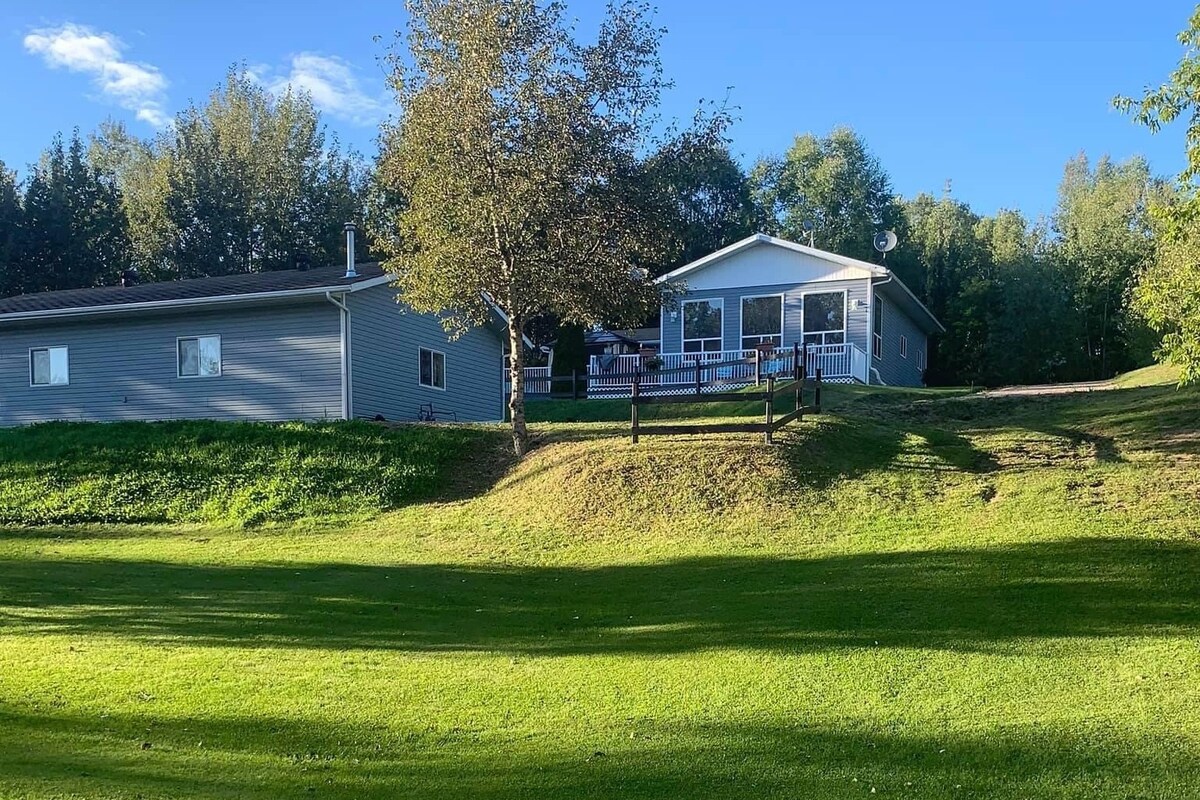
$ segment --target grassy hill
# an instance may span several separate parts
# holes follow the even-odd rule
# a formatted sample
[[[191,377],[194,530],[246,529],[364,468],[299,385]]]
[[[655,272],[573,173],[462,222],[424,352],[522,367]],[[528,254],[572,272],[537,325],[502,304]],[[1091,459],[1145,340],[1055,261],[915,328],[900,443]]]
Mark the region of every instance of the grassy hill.
[[[830,389],[824,414],[790,428],[776,448],[744,436],[625,440],[626,403],[595,401],[534,406],[538,447],[518,466],[501,455],[504,432],[493,428],[384,429],[373,426],[50,426],[0,433],[0,507],[8,520],[37,523],[0,529],[0,797],[565,797],[1196,797],[1200,788],[1200,394],[1144,373],[1111,392],[1032,398],[983,398],[954,392]],[[759,412],[745,408],[677,407],[685,416]],[[250,492],[252,515],[224,497]],[[114,493],[128,483],[142,487],[131,504]]]

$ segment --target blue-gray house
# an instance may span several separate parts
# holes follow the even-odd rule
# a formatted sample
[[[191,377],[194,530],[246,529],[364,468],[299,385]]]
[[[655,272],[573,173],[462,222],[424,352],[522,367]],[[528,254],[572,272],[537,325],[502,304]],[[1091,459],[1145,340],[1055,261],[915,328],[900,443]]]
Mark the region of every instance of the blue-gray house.
[[[688,372],[670,372],[700,362],[728,362],[757,354],[780,364],[788,360],[796,343],[805,349],[808,374],[820,369],[825,381],[904,386],[923,386],[930,335],[944,331],[940,322],[890,270],[883,266],[847,257],[758,233],[664,275],[659,280],[673,290],[674,302],[662,308],[657,355],[652,358],[662,377],[645,369],[650,359],[644,354],[592,358],[593,391],[622,389],[603,376],[606,370],[616,375],[641,372],[645,383],[667,390],[672,382],[691,382]],[[737,380],[745,374],[733,367],[720,377]]]
[[[189,418],[264,420],[376,418],[412,422],[433,412],[438,420],[495,421],[503,418],[502,378],[503,324],[471,330],[452,342],[435,316],[415,313],[396,302],[390,279],[377,264],[353,265],[342,267],[281,271],[42,293],[0,299],[0,425],[17,425],[49,420],[151,420]]]

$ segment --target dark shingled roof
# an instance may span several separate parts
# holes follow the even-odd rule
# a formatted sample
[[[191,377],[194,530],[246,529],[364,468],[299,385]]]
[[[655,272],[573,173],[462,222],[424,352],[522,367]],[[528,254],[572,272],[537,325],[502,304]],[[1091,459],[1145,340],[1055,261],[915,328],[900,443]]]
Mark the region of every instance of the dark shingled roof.
[[[202,300],[208,298],[347,286],[382,276],[384,272],[378,264],[358,264],[356,278],[345,278],[345,265],[305,270],[284,270],[172,281],[150,282],[127,287],[113,286],[35,293],[0,299],[0,315],[170,301]]]

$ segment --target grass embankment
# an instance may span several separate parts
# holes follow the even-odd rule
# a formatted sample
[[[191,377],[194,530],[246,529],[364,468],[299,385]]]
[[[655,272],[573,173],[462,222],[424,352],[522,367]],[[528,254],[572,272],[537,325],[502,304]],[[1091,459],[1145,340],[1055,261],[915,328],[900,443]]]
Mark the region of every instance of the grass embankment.
[[[460,488],[452,470],[474,455],[481,469],[488,469],[487,451],[501,446],[505,437],[495,430],[415,426],[389,428],[358,422],[347,424],[268,424],[189,422],[95,424],[49,423],[22,429],[0,429],[0,523],[18,524],[196,522],[250,525],[303,518],[328,521],[332,517],[362,517],[413,502],[455,493]]]
[[[1200,423],[1200,391],[1151,386],[1071,396],[989,399],[896,391],[832,390],[825,414],[790,427],[777,448],[745,436],[625,441],[618,422],[538,424],[539,448],[503,477],[473,465],[455,498],[410,503],[373,521],[320,529],[84,526],[0,531],[0,797],[327,797],[652,797],[1191,798],[1200,794]]]

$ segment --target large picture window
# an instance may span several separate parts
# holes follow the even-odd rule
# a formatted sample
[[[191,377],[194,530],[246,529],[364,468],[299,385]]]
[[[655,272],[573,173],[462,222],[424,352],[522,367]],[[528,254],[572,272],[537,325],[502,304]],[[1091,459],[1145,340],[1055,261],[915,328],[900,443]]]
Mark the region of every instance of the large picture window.
[[[741,297],[741,349],[746,350],[764,344],[769,344],[775,347],[782,347],[783,337],[783,295],[778,295]]]
[[[30,382],[32,386],[69,385],[69,359],[68,348],[64,346],[55,347],[35,348],[30,350]]]
[[[425,348],[419,348],[419,381],[420,385],[432,388],[444,390],[446,386],[445,379],[445,353]]]
[[[177,340],[177,356],[178,378],[212,377],[221,376],[221,336],[198,336],[196,337],[182,337]]]
[[[805,345],[828,345],[845,343],[846,303],[845,292],[810,293],[803,296],[803,341]]]
[[[723,334],[723,302],[720,298],[708,300],[685,300],[682,305],[683,327],[683,352],[688,353],[721,351]]]

